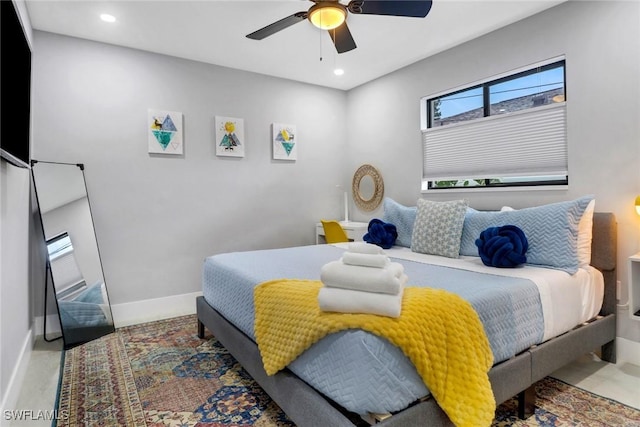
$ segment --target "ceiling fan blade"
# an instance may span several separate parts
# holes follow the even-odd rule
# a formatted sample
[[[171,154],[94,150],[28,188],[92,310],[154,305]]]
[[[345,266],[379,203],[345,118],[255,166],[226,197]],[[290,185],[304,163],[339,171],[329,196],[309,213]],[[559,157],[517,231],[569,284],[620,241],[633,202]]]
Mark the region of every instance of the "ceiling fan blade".
[[[282,19],[264,27],[254,32],[245,36],[248,38],[256,40],[261,40],[282,30],[307,18],[307,11],[302,11],[289,16]]]
[[[342,25],[332,30],[328,30],[334,44],[338,53],[344,53],[354,49],[357,47],[355,42],[345,21]]]
[[[350,13],[359,14],[388,15],[395,16],[418,17],[425,17],[429,12],[432,6],[432,0],[351,0],[348,5]]]

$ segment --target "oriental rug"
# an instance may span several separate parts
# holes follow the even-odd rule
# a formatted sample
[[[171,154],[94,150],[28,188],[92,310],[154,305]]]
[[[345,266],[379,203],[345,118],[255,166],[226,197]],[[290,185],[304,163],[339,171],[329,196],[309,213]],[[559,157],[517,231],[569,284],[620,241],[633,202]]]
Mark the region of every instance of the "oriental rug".
[[[117,329],[114,333],[66,351],[63,358],[57,405],[58,414],[65,414],[57,420],[57,427],[103,426],[150,427],[170,426],[175,427],[296,427],[291,421],[215,338],[209,334],[203,339],[197,338],[196,315],[185,316]],[[615,401],[599,396],[547,376],[536,385],[537,405],[536,414],[526,420],[517,419],[515,399],[508,401],[498,407],[493,427],[516,426],[522,427],[609,426],[640,427],[640,411]]]

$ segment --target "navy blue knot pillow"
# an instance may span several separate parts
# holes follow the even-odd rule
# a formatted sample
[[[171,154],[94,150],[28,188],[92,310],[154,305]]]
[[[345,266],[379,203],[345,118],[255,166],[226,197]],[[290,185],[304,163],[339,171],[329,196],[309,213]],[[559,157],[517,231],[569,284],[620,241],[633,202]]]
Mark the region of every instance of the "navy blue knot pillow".
[[[514,225],[506,225],[498,227],[490,227],[481,232],[480,237],[476,239],[475,243],[479,250],[479,254],[484,265],[502,268],[511,268],[526,263],[526,258],[525,254],[528,248],[528,241],[523,231],[518,227]]]
[[[390,223],[386,223],[379,219],[372,219],[368,225],[368,232],[363,237],[364,242],[375,244],[385,249],[389,249],[394,245],[398,235],[397,230],[395,225]]]

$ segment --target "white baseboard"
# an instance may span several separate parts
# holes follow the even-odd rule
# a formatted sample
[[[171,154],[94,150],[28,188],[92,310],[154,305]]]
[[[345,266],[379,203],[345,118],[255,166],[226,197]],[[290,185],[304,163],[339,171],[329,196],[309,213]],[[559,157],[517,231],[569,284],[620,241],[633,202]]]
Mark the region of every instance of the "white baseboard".
[[[21,388],[24,381],[35,340],[35,339],[32,327],[28,332],[23,342],[17,362],[13,370],[0,406],[0,414],[4,414],[5,409],[6,410],[16,409]]]
[[[619,337],[616,337],[616,356],[618,364],[627,362],[636,365],[640,365],[640,343],[623,338]]]
[[[196,297],[201,296],[203,292],[196,292],[194,293],[184,294],[152,299],[137,301],[129,303],[113,304],[111,308],[116,328],[158,320],[192,314],[196,314]]]

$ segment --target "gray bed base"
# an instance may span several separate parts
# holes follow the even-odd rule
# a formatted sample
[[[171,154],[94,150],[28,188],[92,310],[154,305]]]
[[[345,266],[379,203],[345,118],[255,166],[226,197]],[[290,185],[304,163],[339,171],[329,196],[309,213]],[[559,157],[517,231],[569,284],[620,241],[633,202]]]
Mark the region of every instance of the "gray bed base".
[[[496,402],[499,404],[517,395],[519,402],[518,414],[522,419],[532,414],[535,407],[535,383],[564,365],[587,353],[600,349],[600,358],[615,364],[616,308],[616,268],[617,224],[613,213],[594,213],[594,222],[591,264],[603,272],[605,283],[604,302],[599,317],[560,336],[533,347],[508,360],[495,365],[490,371],[489,375]],[[203,339],[206,326],[266,392],[299,427],[351,427],[362,424],[361,420],[356,419],[303,381],[287,369],[269,377],[264,371],[259,351],[254,341],[234,326],[207,303],[204,297],[197,297],[198,335]],[[431,397],[375,424],[380,427],[451,426],[451,421]]]

